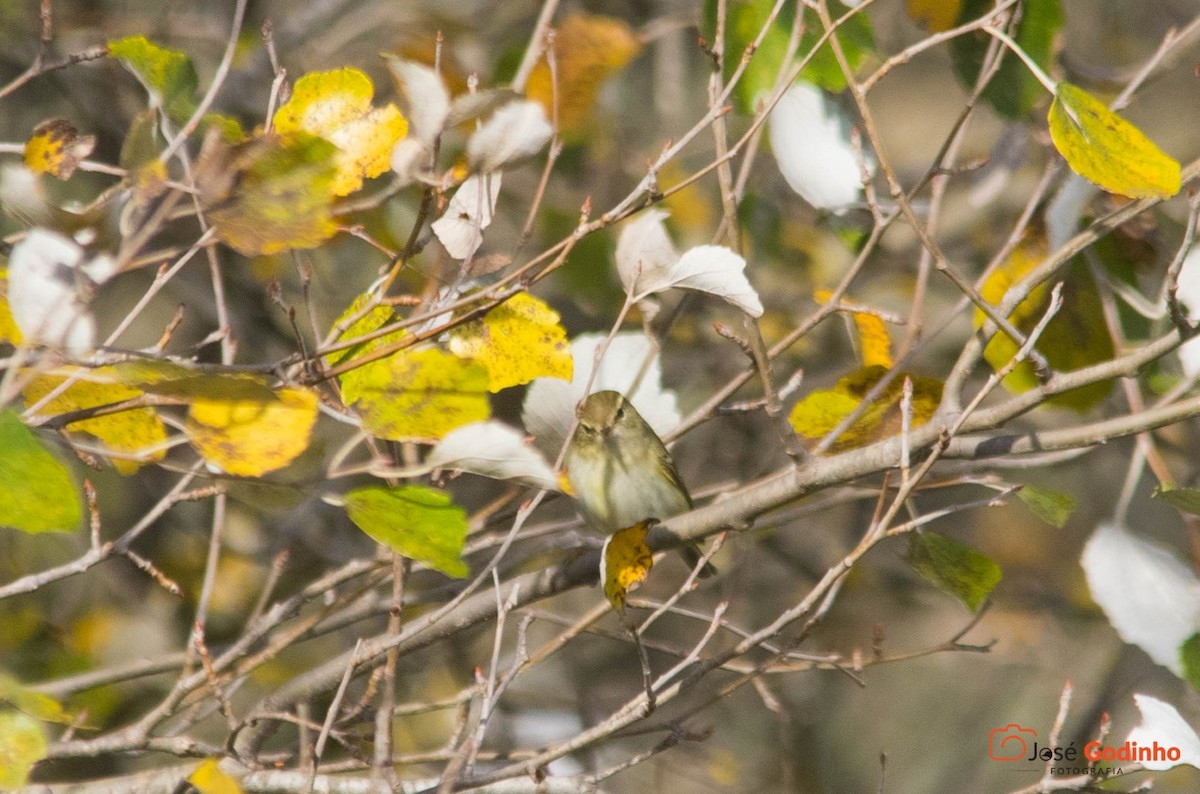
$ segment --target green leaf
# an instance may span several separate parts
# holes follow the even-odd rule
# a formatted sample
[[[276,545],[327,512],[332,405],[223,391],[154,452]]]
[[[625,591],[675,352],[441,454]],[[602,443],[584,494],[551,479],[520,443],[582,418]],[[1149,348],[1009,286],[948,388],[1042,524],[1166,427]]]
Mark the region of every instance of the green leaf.
[[[836,29],[835,33],[852,71],[858,68],[875,46],[873,32],[865,13],[857,13]],[[817,85],[832,93],[842,92],[847,86],[847,82],[830,44],[826,41],[800,73],[799,78]],[[816,13],[810,12],[805,20],[806,25],[799,49],[801,57],[814,49],[824,32]],[[830,2],[830,12],[835,21],[850,10],[840,2]]]
[[[82,520],[82,504],[67,467],[44,449],[13,410],[0,411],[0,525],[9,526],[28,533],[73,531]]]
[[[1013,119],[1025,118],[1039,103],[1046,92],[1040,81],[1014,53],[1004,48],[1002,64],[981,97],[1002,116]],[[1026,54],[1044,71],[1049,71],[1055,56],[1064,19],[1060,0],[1027,0],[1023,4],[1014,39]],[[987,51],[994,39],[981,30],[952,39],[950,49],[955,72],[964,88],[971,90],[975,85]],[[966,0],[958,17],[958,23],[962,24],[990,12],[994,4],[991,0]]]
[[[42,721],[64,723],[70,721],[70,716],[58,701],[48,696],[29,689],[18,680],[7,674],[0,673],[0,705],[7,705]]]
[[[135,36],[112,41],[108,45],[108,54],[123,61],[148,91],[153,106],[162,108],[170,119],[177,123],[185,123],[191,116],[195,109],[193,97],[198,87],[198,77],[191,59],[183,52],[164,48],[152,43],[143,36]]]
[[[1167,198],[1178,193],[1181,187],[1181,168],[1179,162],[1165,154],[1135,126],[1108,109],[1106,105],[1082,89],[1064,81],[1058,84],[1055,98],[1049,113],[1049,129],[1054,145],[1074,171],[1105,190],[1132,198],[1154,197]]]
[[[399,553],[455,578],[465,577],[470,570],[461,557],[468,526],[466,513],[444,492],[421,486],[382,487],[370,486],[351,491],[344,496],[345,506],[350,519],[372,538]]]
[[[1023,503],[1039,518],[1046,523],[1057,528],[1063,528],[1077,505],[1075,499],[1069,495],[1031,485],[1025,485],[1016,493]]]
[[[31,766],[46,756],[48,747],[47,742],[41,723],[33,717],[20,711],[9,709],[0,709],[0,789],[17,788],[26,784]]]
[[[784,59],[795,18],[794,6],[786,3],[751,58],[735,91],[739,111],[752,115],[757,97],[773,89],[778,74],[785,68]],[[728,77],[737,68],[743,53],[753,42],[766,21],[774,4],[773,0],[750,0],[729,4],[725,63]],[[852,69],[856,69],[875,47],[873,33],[866,14],[853,16],[835,32]],[[801,72],[798,78],[817,85],[833,93],[845,90],[847,83],[827,40]],[[808,11],[805,20],[805,30],[796,55],[801,58],[812,50],[824,32],[814,12]],[[717,2],[709,0],[705,9],[706,35],[711,36],[715,27]],[[830,12],[836,21],[849,9],[839,2],[830,2]]]
[[[930,532],[921,532],[910,535],[908,562],[926,580],[962,600],[972,611],[976,611],[1003,576],[1000,567],[984,554],[945,536]]]
[[[1200,634],[1192,634],[1180,647],[1180,658],[1183,670],[1183,677],[1195,689],[1200,691]]]
[[[1154,498],[1161,498],[1181,511],[1200,516],[1200,488],[1175,488],[1164,486],[1154,493]]]

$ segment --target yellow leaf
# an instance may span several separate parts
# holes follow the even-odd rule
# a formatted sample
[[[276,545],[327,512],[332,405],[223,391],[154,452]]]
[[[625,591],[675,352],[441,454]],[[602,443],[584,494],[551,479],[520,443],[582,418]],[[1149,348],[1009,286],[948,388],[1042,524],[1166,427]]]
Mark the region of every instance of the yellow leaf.
[[[360,189],[364,179],[377,176],[389,168],[392,149],[407,133],[407,122],[397,107],[391,103],[381,108],[372,108],[374,88],[368,76],[358,69],[343,68],[330,71],[306,74],[296,82],[290,99],[275,113],[274,124],[276,131],[283,134],[302,131],[327,139],[338,147],[337,172],[332,188],[335,195],[343,196]]]
[[[101,441],[112,450],[124,453],[143,453],[142,462],[119,458],[110,460],[117,471],[124,475],[135,473],[143,462],[162,460],[166,451],[162,446],[167,437],[166,429],[154,408],[140,407],[74,422],[66,426],[69,431],[87,433]],[[126,385],[102,380],[114,375],[110,367],[84,371],[85,379],[78,380],[38,409],[41,415],[51,416],[123,402],[143,396],[142,390]],[[31,406],[60,386],[77,368],[67,368],[64,375],[40,375],[28,384],[23,393],[26,403]]]
[[[190,440],[207,462],[230,474],[242,476],[258,476],[285,466],[306,450],[318,410],[318,397],[314,390],[288,388],[280,391],[276,401],[246,400],[196,400],[190,408],[186,428]]]
[[[559,324],[559,315],[544,302],[528,293],[517,293],[504,303],[491,310],[481,319],[462,325],[451,332],[450,350],[458,356],[477,360],[488,372],[488,391],[496,392],[508,387],[528,383],[539,377],[552,377],[570,380],[573,373],[573,362],[565,329]]]
[[[1112,359],[1115,351],[1105,321],[1100,295],[1094,279],[1085,263],[1077,260],[1068,269],[1062,292],[1063,306],[1045,329],[1035,346],[1054,371],[1071,371]],[[993,305],[1000,303],[1010,287],[1021,279],[1046,257],[1048,245],[1044,236],[1037,234],[1028,237],[1019,244],[1005,263],[991,274],[980,290],[981,297]],[[1008,318],[1019,331],[1029,333],[1046,312],[1050,298],[1050,285],[1043,283],[1029,293]],[[1047,404],[1085,411],[1107,396],[1112,388],[1112,381],[1103,381],[1054,396],[1046,400]],[[985,349],[985,359],[998,371],[1008,364],[1019,350],[1020,345],[1001,331],[994,335]],[[1021,393],[1035,387],[1038,381],[1033,363],[1026,361],[1018,365],[1003,381],[1005,388],[1014,393]],[[975,329],[981,327],[986,319],[982,311],[977,309],[973,321]]]
[[[611,75],[626,65],[640,50],[642,45],[625,22],[618,19],[597,15],[577,14],[564,20],[556,32],[554,47],[556,70],[553,78],[548,62],[544,57],[530,74],[526,91],[527,96],[543,105],[548,119],[553,120],[556,100],[558,131],[568,135],[579,133],[589,120],[601,85]]]
[[[0,342],[5,342],[15,346],[21,344],[22,336],[9,308],[7,296],[8,289],[7,276],[7,268],[0,268]]]
[[[1075,172],[1108,191],[1134,198],[1152,197],[1167,198],[1179,192],[1181,185],[1181,168],[1178,162],[1164,153],[1134,125],[1123,119],[1086,91],[1066,82],[1059,82],[1049,113],[1049,129],[1054,145]]]
[[[369,334],[397,320],[392,308],[380,304],[364,314],[348,326],[340,335],[340,339],[349,342]],[[361,343],[327,356],[326,365],[332,368],[398,342],[405,334],[405,330],[401,329]],[[375,366],[387,366],[383,361],[376,361],[344,373],[339,378],[343,401],[347,404],[353,403],[362,397],[361,385],[366,377],[365,370]],[[370,299],[369,295],[364,293],[356,297],[335,323],[335,327],[344,325],[349,318],[359,315]]]
[[[608,538],[604,546],[602,561],[602,573],[605,595],[616,610],[623,610],[628,593],[638,588],[647,577],[653,565],[653,556],[646,543],[649,526],[648,522],[643,522],[618,531]]]
[[[0,709],[0,788],[4,789],[21,787],[26,784],[29,771],[34,764],[46,756],[48,745],[41,723],[32,716],[13,709]]]
[[[888,371],[886,367],[876,365],[865,367],[839,380],[833,389],[812,392],[794,406],[789,416],[792,427],[803,440],[816,443],[856,410],[864,398]],[[905,375],[901,372],[852,425],[840,435],[831,447],[831,451],[838,452],[872,443],[899,433],[902,427],[901,407]],[[940,404],[943,384],[935,379],[910,376],[913,386],[911,427],[916,428],[928,422]]]
[[[890,350],[891,340],[884,320],[877,315],[866,312],[853,312],[851,315],[859,335],[861,360],[864,367],[880,366],[890,368],[893,362]],[[819,303],[827,303],[833,295],[830,290],[819,290],[814,293],[815,300]]]
[[[242,794],[242,790],[238,782],[220,769],[218,760],[214,758],[208,758],[188,776],[187,780],[202,794]]]
[[[954,26],[963,5],[962,0],[907,0],[906,10],[910,19],[930,32],[935,33],[947,30]]]
[[[332,218],[333,186],[339,170],[335,160],[339,153],[336,146],[323,138],[299,131],[285,136],[259,135],[232,146],[217,134],[210,134],[206,139],[196,171],[197,186],[208,217],[221,240],[247,256],[277,253],[294,248],[315,248],[337,232]]]
[[[24,148],[24,162],[35,173],[49,173],[63,180],[70,178],[80,162],[94,149],[96,141],[95,136],[80,136],[77,130],[68,120],[61,118],[52,118],[39,123],[34,129]]]
[[[362,417],[364,428],[379,437],[394,440],[417,438],[440,438],[457,427],[490,417],[490,407],[487,396],[487,371],[480,365],[437,348],[427,348],[418,350],[404,350],[381,361],[364,366],[355,385],[358,401],[354,404]]]

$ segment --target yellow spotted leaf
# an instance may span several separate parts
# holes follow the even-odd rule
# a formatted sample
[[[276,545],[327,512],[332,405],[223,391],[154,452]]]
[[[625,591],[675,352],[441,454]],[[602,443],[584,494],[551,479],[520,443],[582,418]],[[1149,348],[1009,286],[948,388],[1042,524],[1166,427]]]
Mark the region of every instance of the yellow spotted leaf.
[[[795,405],[789,416],[789,422],[802,440],[813,446],[857,409],[867,395],[889,370],[886,366],[867,366],[839,380],[832,389],[812,392]],[[830,449],[835,452],[859,447],[898,434],[902,428],[902,405],[904,377],[902,373],[891,381],[881,394],[847,430],[841,433]],[[943,383],[933,379],[910,376],[913,386],[911,427],[916,428],[928,422],[941,402]]]
[[[1112,359],[1115,349],[1105,323],[1101,297],[1093,276],[1084,261],[1074,261],[1068,269],[1062,290],[1063,304],[1057,315],[1050,321],[1035,346],[1054,371],[1071,371]],[[993,305],[1000,303],[1010,287],[1027,274],[1046,257],[1047,241],[1042,235],[1031,235],[1020,243],[1005,263],[991,274],[980,290],[981,297]],[[1033,290],[1008,318],[1020,332],[1029,333],[1043,316],[1049,304],[1051,293],[1050,285],[1044,283]],[[1112,390],[1113,381],[1103,381],[1047,398],[1047,404],[1085,411],[1106,397]],[[1007,366],[1021,346],[1002,332],[997,332],[988,343],[984,355],[995,371]],[[1027,360],[1017,365],[1003,381],[1005,388],[1014,393],[1021,393],[1035,387],[1038,382],[1034,365]],[[975,329],[981,327],[986,319],[982,311],[977,309],[973,320]]]
[[[339,167],[335,161],[339,154],[337,147],[323,138],[300,131],[285,135],[259,135],[231,146],[218,133],[207,136],[197,167],[197,184],[208,219],[214,224],[218,238],[248,257],[291,250],[318,247],[336,232],[331,210]]]
[[[230,474],[253,477],[282,468],[291,462],[307,448],[318,411],[318,396],[313,390],[289,388],[279,391],[277,400],[196,400],[190,408],[186,425],[187,434],[193,445],[208,463]]]
[[[377,176],[389,168],[392,149],[407,133],[407,122],[397,107],[390,103],[380,108],[371,107],[375,88],[366,74],[355,68],[343,68],[306,74],[295,83],[291,97],[274,115],[274,128],[281,134],[303,131],[329,140],[338,147],[337,172],[332,188],[335,195],[343,196],[360,189],[364,179]]]
[[[409,349],[363,367],[355,386],[358,399],[355,405],[362,418],[364,428],[378,437],[394,440],[440,438],[457,427],[490,417],[490,406],[487,395],[488,375],[482,365],[437,348],[415,349]]]
[[[1119,116],[1085,90],[1066,82],[1059,82],[1049,113],[1049,129],[1054,145],[1074,171],[1107,191],[1134,198],[1152,197],[1167,198],[1179,192],[1181,185],[1181,168],[1179,162],[1165,154],[1135,126]]]
[[[29,771],[35,763],[46,757],[48,745],[42,725],[36,718],[21,711],[8,708],[0,708],[0,789],[19,788],[27,783]]]
[[[397,320],[392,308],[385,305],[376,306],[364,313],[364,309],[371,297],[365,293],[358,296],[336,321],[334,328],[346,327],[339,336],[341,341],[350,342],[368,335]],[[333,367],[341,365],[379,349],[395,344],[405,335],[405,330],[401,329],[360,343],[326,356],[326,366]],[[347,404],[353,403],[363,396],[361,384],[369,378],[366,371],[373,367],[383,367],[386,371],[388,364],[380,359],[339,375],[343,401]]]
[[[891,339],[885,321],[877,315],[867,312],[852,312],[851,316],[859,336],[861,362],[864,367],[881,366],[889,369],[893,362],[891,354]],[[829,290],[818,290],[813,294],[818,303],[827,303],[833,295]]]
[[[627,24],[619,19],[597,15],[577,14],[566,18],[556,31],[554,43],[556,69],[553,77],[547,60],[543,57],[530,74],[526,90],[528,97],[542,104],[548,119],[554,119],[556,100],[558,131],[569,137],[581,133],[591,116],[600,87],[607,78],[625,66],[641,49],[641,43]]]
[[[69,179],[81,161],[93,151],[96,141],[94,136],[80,136],[77,130],[68,120],[61,118],[52,118],[39,123],[34,129],[24,148],[24,159],[26,166],[36,173],[49,173],[62,180]]]
[[[162,446],[167,437],[166,428],[153,407],[137,407],[130,409],[73,422],[66,426],[67,431],[88,433],[98,439],[115,452],[139,455],[138,461],[115,457],[110,460],[119,473],[126,475],[136,472],[143,462],[162,460],[166,451]],[[109,368],[82,371],[86,379],[77,380],[42,406],[38,413],[51,416],[120,403],[141,397],[145,394],[139,389],[119,383],[99,380],[113,375]],[[70,378],[70,368],[64,375],[40,375],[28,384],[23,393],[27,405],[36,404]]]
[[[612,606],[619,611],[623,609],[629,592],[637,589],[644,582],[653,566],[653,556],[646,542],[649,526],[646,521],[631,527],[619,530],[606,540],[602,554],[601,571],[605,594]]]
[[[559,322],[559,314],[539,299],[522,291],[493,309],[479,320],[464,324],[451,332],[450,350],[458,356],[477,360],[488,370],[488,391],[497,392],[508,387],[528,383],[538,377],[552,377],[570,380],[573,372],[573,361],[565,330]]]
[[[220,769],[218,759],[210,758],[202,762],[186,779],[202,794],[242,794],[242,790],[237,781]]]

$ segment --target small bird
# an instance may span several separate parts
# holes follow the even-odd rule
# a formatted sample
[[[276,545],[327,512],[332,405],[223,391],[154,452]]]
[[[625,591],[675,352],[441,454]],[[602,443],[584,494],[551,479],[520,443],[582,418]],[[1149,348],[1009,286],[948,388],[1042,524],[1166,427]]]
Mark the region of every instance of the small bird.
[[[670,454],[654,431],[626,398],[618,391],[606,390],[589,395],[579,409],[579,422],[569,444],[565,458],[566,474],[586,523],[595,531],[608,535],[650,519],[662,521],[691,509],[692,501],[677,472]],[[692,567],[699,563],[701,553],[698,546],[689,543],[680,549]],[[706,562],[700,574],[703,578],[716,573],[715,567]]]

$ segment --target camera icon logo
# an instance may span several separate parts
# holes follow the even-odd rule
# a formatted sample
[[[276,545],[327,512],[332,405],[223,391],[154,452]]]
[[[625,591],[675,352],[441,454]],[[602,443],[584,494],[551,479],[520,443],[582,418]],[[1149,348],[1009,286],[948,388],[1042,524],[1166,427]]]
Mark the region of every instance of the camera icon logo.
[[[1038,734],[1036,730],[1023,727],[1016,723],[1010,723],[1002,728],[992,729],[989,733],[988,749],[990,758],[995,761],[1018,761],[1028,757],[1027,739],[1035,740]]]

